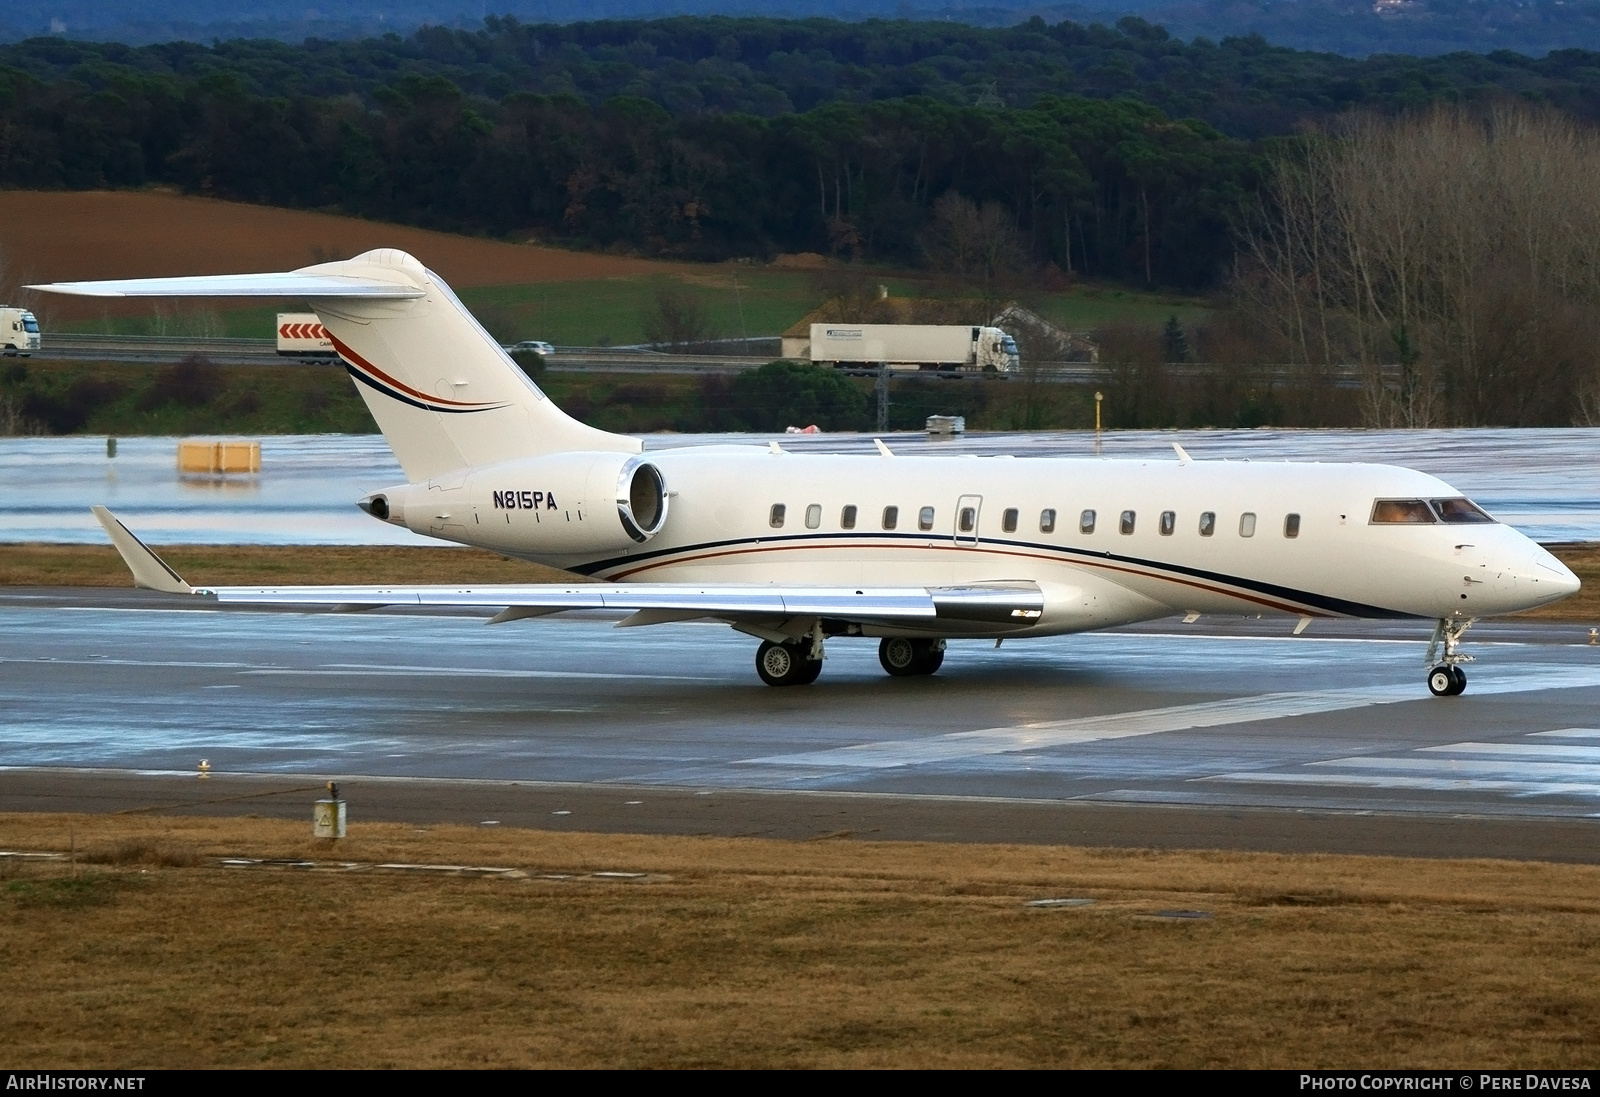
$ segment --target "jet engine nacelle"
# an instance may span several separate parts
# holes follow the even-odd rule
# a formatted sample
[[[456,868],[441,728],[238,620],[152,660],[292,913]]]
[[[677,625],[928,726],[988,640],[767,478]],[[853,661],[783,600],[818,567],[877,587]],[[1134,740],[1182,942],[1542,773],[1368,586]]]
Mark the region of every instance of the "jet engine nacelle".
[[[646,542],[662,528],[667,518],[668,493],[660,470],[646,457],[608,452],[569,452],[504,462],[375,493],[358,505],[373,516],[422,534],[512,553],[553,556],[625,550]]]

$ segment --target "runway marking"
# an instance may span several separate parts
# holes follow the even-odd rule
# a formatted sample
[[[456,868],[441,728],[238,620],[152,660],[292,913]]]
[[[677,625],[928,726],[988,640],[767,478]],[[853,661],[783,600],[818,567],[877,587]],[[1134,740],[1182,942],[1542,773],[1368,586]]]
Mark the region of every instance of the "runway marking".
[[[1357,756],[1306,763],[1310,766],[1323,766],[1362,770],[1381,769],[1403,772],[1424,772],[1508,777],[1514,779],[1525,777],[1537,777],[1551,779],[1567,777],[1575,781],[1600,781],[1600,764],[1561,762],[1525,762],[1397,757]]]
[[[1394,774],[1233,773],[1198,779],[1205,781],[1270,785],[1343,787],[1449,792],[1488,791],[1528,795],[1561,795],[1600,798],[1600,784],[1562,781],[1542,781],[1479,777],[1418,776]]]
[[[882,741],[825,750],[743,759],[732,764],[788,767],[882,769],[929,764],[1178,731],[1232,725],[1414,701],[1440,703],[1422,693],[1422,687],[1413,683],[1322,691],[1279,693],[1164,708],[975,730],[925,738]],[[1473,686],[1475,696],[1600,686],[1600,668],[1577,667],[1502,678]]]
[[[701,681],[719,681],[712,677],[677,675],[655,675],[568,670],[554,671],[546,670],[368,664],[322,664],[306,668],[279,667],[244,670],[240,673],[251,675],[344,676],[428,676],[621,680]]]
[[[1567,728],[1531,733],[1535,736],[1546,737],[1580,739],[1600,739],[1600,729],[1576,728]]]
[[[1577,762],[1600,762],[1600,746],[1574,746],[1537,743],[1500,743],[1464,742],[1455,744],[1420,747],[1418,751],[1455,753],[1471,755],[1494,755]]]

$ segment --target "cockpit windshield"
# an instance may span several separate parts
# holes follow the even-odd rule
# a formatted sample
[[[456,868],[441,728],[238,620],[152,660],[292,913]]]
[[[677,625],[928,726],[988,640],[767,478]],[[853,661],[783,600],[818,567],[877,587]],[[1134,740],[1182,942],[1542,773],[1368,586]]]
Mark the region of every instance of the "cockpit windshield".
[[[1434,524],[1440,522],[1450,524],[1495,523],[1494,519],[1468,499],[1459,497],[1442,499],[1381,499],[1374,502],[1371,524]]]
[[[1429,501],[1442,522],[1453,524],[1495,523],[1494,519],[1467,498],[1452,498],[1448,499],[1436,499]]]

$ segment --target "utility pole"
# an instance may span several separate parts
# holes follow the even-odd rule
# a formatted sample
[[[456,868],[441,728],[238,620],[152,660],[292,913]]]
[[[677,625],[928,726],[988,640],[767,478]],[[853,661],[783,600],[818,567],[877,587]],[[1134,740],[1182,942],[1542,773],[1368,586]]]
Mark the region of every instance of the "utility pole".
[[[889,402],[888,393],[888,375],[889,371],[887,362],[879,362],[875,391],[877,401],[877,432],[882,433],[887,432],[887,418]]]
[[[1094,395],[1095,403],[1095,453],[1098,457],[1101,453],[1101,434],[1102,430],[1101,417],[1101,410],[1103,399],[1103,393],[1097,390]]]

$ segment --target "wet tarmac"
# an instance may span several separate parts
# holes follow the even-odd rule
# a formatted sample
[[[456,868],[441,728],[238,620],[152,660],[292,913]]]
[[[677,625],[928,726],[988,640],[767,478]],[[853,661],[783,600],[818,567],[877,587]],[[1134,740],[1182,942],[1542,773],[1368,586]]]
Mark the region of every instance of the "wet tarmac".
[[[437,544],[363,515],[353,503],[370,492],[406,482],[385,441],[378,435],[269,436],[262,440],[262,472],[252,476],[180,476],[176,469],[177,438],[120,438],[115,458],[106,457],[105,438],[0,438],[0,542],[103,543],[103,534],[87,509],[96,502],[110,506],[150,543],[353,544]],[[1172,460],[1175,441],[1199,460],[1365,461],[1405,465],[1440,476],[1534,539],[1546,542],[1600,540],[1600,429],[1352,431],[1258,430],[1107,432],[1101,446],[1104,457]],[[1036,433],[987,433],[940,439],[921,434],[883,435],[895,452],[1089,456],[1095,452],[1092,431]],[[870,434],[759,436],[651,435],[644,440],[648,451],[713,442],[779,443],[797,452],[875,452]]]
[[[0,597],[0,810],[224,810],[304,815],[322,780],[339,779],[372,816],[583,828],[814,836],[842,830],[885,837],[1345,850],[1600,861],[1600,650],[1579,625],[1486,623],[1469,633],[1469,689],[1461,699],[1432,699],[1423,682],[1427,624],[1322,622],[1295,638],[1289,621],[1209,619],[1007,644],[953,642],[941,673],[921,680],[885,677],[869,642],[834,641],[816,686],[770,690],[753,673],[754,642],[718,624],[681,624],[616,632],[609,618],[566,616],[486,628],[481,617],[390,613],[346,614],[177,610],[147,592],[17,589]],[[202,786],[194,775],[202,758],[216,775]]]

